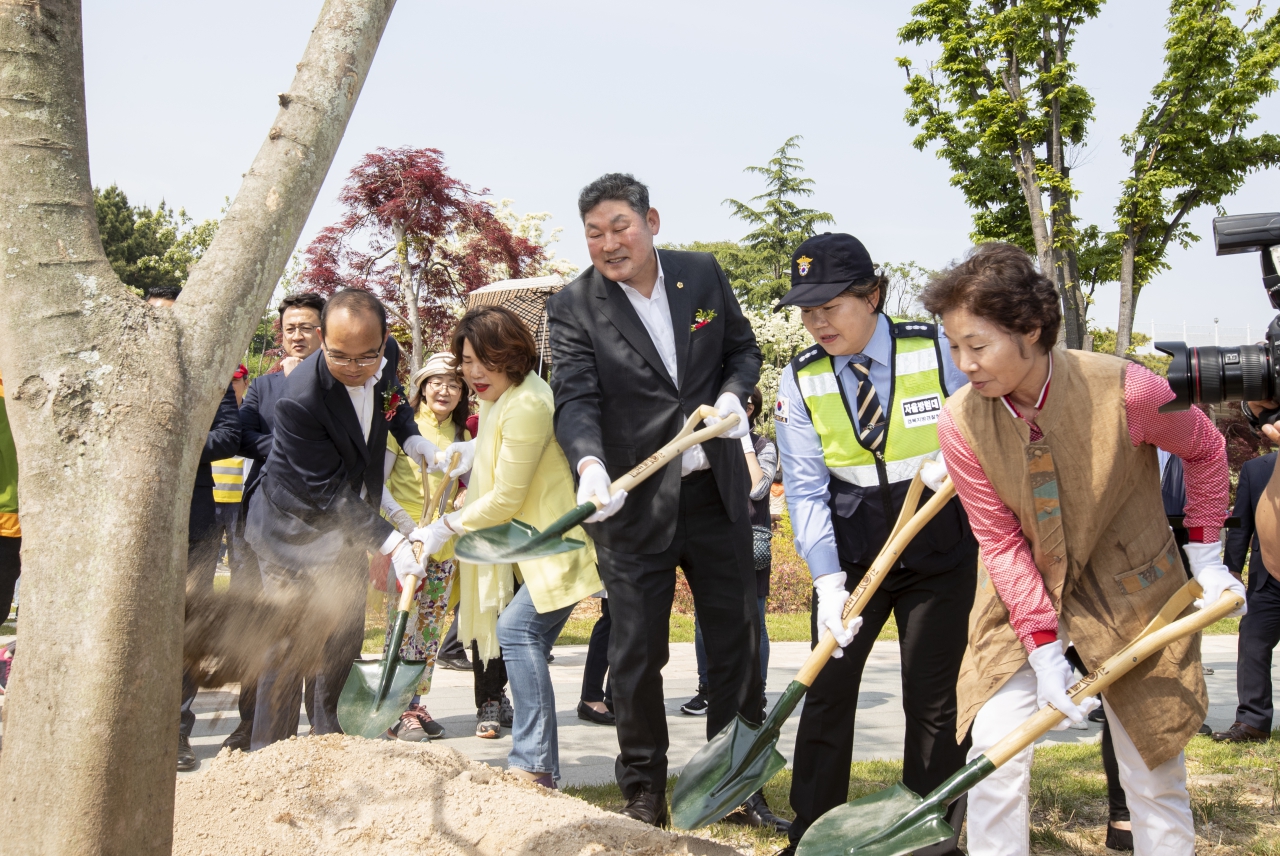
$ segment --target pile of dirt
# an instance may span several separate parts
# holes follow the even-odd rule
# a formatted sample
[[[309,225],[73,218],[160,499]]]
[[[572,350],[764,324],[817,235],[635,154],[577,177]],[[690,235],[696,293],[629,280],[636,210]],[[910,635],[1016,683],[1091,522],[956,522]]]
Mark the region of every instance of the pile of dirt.
[[[382,856],[386,854],[461,856],[592,856],[624,853],[628,856],[736,856],[737,851],[716,842],[665,832],[529,783],[443,747],[333,735],[288,740],[254,753],[222,751],[203,774],[177,783],[174,856],[311,856]]]

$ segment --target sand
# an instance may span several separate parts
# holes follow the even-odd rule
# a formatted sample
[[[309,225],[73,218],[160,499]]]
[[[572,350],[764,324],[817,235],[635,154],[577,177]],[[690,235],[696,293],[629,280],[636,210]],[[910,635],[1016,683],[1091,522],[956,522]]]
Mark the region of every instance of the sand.
[[[734,856],[739,851],[712,841],[666,832],[597,808],[581,800],[531,784],[444,747],[332,735],[288,740],[254,753],[222,751],[201,775],[177,782],[174,856],[292,856],[338,854],[353,856],[436,854],[475,856],[592,856],[596,854]]]

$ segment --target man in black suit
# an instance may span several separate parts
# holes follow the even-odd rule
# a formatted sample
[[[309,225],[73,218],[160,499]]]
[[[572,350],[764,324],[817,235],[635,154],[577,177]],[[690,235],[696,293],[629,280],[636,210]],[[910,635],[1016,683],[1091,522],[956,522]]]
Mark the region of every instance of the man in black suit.
[[[325,298],[310,291],[287,295],[278,307],[281,341],[285,354],[279,370],[258,377],[251,382],[240,407],[241,442],[239,454],[252,462],[244,485],[241,510],[235,534],[237,551],[240,557],[239,567],[231,569],[231,588],[236,590],[261,588],[260,570],[256,555],[244,539],[244,522],[249,494],[260,478],[271,448],[276,404],[284,392],[285,380],[292,371],[320,347],[320,319],[325,303]],[[238,703],[240,722],[223,743],[223,747],[243,751],[249,751],[255,709],[256,683],[241,685]],[[306,682],[303,701],[311,716],[314,682]]]
[[[240,434],[237,402],[234,388],[229,386],[220,402],[199,459],[189,512],[188,539],[188,555],[186,575],[188,590],[212,590],[222,533],[217,526],[212,462],[236,455],[240,443]],[[179,771],[195,770],[198,762],[189,742],[197,718],[191,708],[198,690],[192,675],[183,670],[177,767]],[[158,287],[148,291],[147,303],[164,308],[171,307],[177,299],[180,288]]]
[[[615,773],[628,804],[622,813],[654,825],[665,825],[668,737],[660,671],[668,659],[668,631],[677,564],[690,584],[708,650],[710,699],[707,732],[711,738],[740,712],[753,722],[760,722],[762,689],[758,665],[759,633],[747,498],[750,482],[739,439],[749,431],[743,403],[757,382],[762,359],[754,336],[718,264],[710,254],[654,250],[653,239],[661,224],[644,185],[629,175],[607,174],[584,189],[578,200],[593,265],[548,303],[555,400],[555,434],[579,478],[579,503],[596,496],[607,503],[585,526],[595,542],[613,619],[609,656],[620,752]],[[631,492],[610,495],[609,484],[671,440],[692,412],[713,401],[721,418],[737,413],[741,422],[725,435],[694,448]]]
[[[387,436],[393,434],[407,454],[436,471],[438,449],[421,437],[396,377],[400,349],[387,335],[385,309],[369,292],[344,289],[329,299],[321,315],[321,349],[294,368],[276,405],[271,450],[261,476],[249,495],[245,537],[259,558],[264,591],[296,590],[318,593],[346,612],[339,628],[322,640],[324,665],[315,677],[311,727],[315,734],[342,733],[336,717],[337,700],[362,643],[368,551],[389,555],[398,572],[422,573],[408,542],[423,540],[418,531],[405,538],[380,515]],[[255,750],[295,734],[304,675],[268,668],[259,680],[251,747]],[[457,444],[468,468],[471,446]]]
[[[1225,546],[1224,562],[1232,573],[1239,575],[1251,547],[1247,591],[1247,614],[1240,620],[1237,677],[1238,706],[1234,724],[1229,729],[1212,735],[1214,740],[1225,742],[1260,742],[1269,740],[1273,721],[1273,690],[1271,677],[1273,650],[1280,642],[1280,569],[1265,566],[1258,534],[1256,514],[1259,502],[1273,475],[1277,454],[1273,452],[1245,463],[1240,472],[1234,516],[1240,519],[1240,528],[1228,530]]]

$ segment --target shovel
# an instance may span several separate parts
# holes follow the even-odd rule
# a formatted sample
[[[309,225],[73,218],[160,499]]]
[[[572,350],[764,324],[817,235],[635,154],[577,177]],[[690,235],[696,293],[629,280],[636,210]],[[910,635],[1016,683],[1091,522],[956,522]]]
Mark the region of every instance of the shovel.
[[[739,715],[695,754],[681,773],[672,794],[672,821],[677,828],[693,830],[724,817],[771,779],[785,764],[785,758],[775,749],[782,727],[835,649],[837,643],[830,632],[824,632],[820,641],[761,725],[751,724]],[[916,508],[925,486],[918,471],[910,486],[900,514],[888,541],[846,602],[842,615],[845,626],[860,614],[912,539],[954,495],[955,490],[949,479],[917,514]]]
[[[585,542],[561,537],[593,514],[604,505],[594,499],[577,506],[556,520],[543,532],[519,520],[465,534],[455,544],[455,555],[466,561],[489,564],[521,562],[584,548]],[[738,416],[732,415],[714,425],[695,432],[694,427],[704,419],[718,415],[714,407],[703,405],[694,412],[673,440],[611,484],[610,494],[623,490],[630,490],[679,456],[689,448],[725,433],[737,424]]]
[[[858,856],[899,856],[953,837],[954,829],[943,819],[949,804],[1050,730],[1063,719],[1063,714],[1048,704],[985,753],[967,764],[923,799],[901,783],[827,812],[807,830],[799,845],[796,856],[834,856],[854,853]],[[1216,603],[1180,619],[1176,618],[1203,592],[1195,581],[1189,581],[1175,594],[1137,638],[1067,690],[1075,703],[1104,690],[1150,655],[1230,614],[1244,602],[1241,596],[1225,591]]]
[[[425,662],[407,662],[400,660],[399,653],[419,579],[416,574],[405,578],[391,637],[380,661],[354,661],[338,701],[337,712],[339,723],[345,733],[372,739],[378,738],[395,723],[411,701],[425,668]],[[438,490],[423,507],[421,526],[429,523],[437,506],[441,508],[451,482],[447,477],[442,480]],[[415,558],[421,563],[423,544],[416,542],[412,545]],[[424,497],[427,493],[427,472],[424,466],[422,473]],[[456,467],[460,456],[455,455],[448,468],[448,472]]]

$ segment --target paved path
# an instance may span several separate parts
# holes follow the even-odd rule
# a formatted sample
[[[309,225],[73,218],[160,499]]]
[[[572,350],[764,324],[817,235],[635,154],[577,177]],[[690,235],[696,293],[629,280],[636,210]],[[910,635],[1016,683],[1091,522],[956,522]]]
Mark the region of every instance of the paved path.
[[[612,781],[617,745],[614,728],[586,723],[575,716],[587,646],[577,645],[554,648],[555,662],[550,666],[557,702],[563,784],[592,784]],[[867,666],[860,695],[855,760],[901,757],[904,721],[901,708],[898,643],[876,643]],[[504,767],[511,740],[508,730],[496,741],[474,738],[475,712],[471,673],[437,669],[427,707],[447,731],[440,742],[480,761]],[[669,756],[674,774],[705,741],[705,719],[681,714],[678,707],[696,691],[696,672],[692,643],[672,644],[671,659],[663,673],[671,746]],[[1217,731],[1231,725],[1236,705],[1236,636],[1212,636],[1204,638],[1204,663],[1216,672],[1207,678],[1211,702],[1208,723]],[[216,754],[223,739],[238,722],[234,690],[202,691],[195,704],[198,720],[192,743],[203,765]],[[808,655],[807,643],[773,643],[768,684],[770,701],[777,698]],[[1057,742],[1096,741],[1101,727],[1091,723],[1088,729],[1053,732],[1043,740]],[[778,747],[790,763],[799,716],[796,712],[785,727]],[[1278,657],[1273,676],[1280,687],[1280,661]]]

